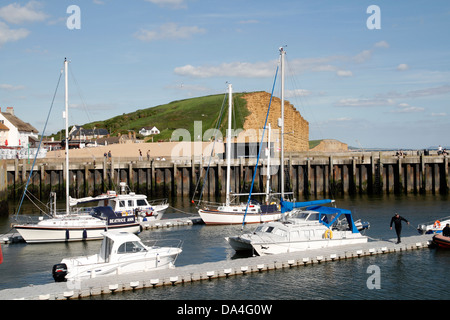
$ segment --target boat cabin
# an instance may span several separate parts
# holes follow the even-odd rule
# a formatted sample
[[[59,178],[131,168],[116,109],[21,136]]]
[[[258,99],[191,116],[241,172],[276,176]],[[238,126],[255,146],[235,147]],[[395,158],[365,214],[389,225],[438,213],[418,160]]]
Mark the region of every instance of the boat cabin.
[[[150,209],[151,207],[147,201],[145,195],[137,195],[133,193],[129,193],[131,194],[105,199],[99,200],[99,205],[104,205],[112,207],[114,211],[124,214],[133,214],[137,211],[145,211]]]
[[[97,206],[99,207],[95,207],[91,208],[90,215],[96,218],[103,220],[107,220],[107,225],[121,224],[126,223],[135,223],[135,217],[134,215],[124,216],[119,213],[114,212],[114,210],[109,206]]]
[[[117,258],[112,260],[120,259],[120,256],[124,254],[144,252],[147,252],[147,248],[143,245],[139,237],[133,234],[125,232],[120,232],[110,231],[103,233],[104,237],[102,242],[100,251],[99,258],[105,262],[111,262],[111,257],[115,257]]]

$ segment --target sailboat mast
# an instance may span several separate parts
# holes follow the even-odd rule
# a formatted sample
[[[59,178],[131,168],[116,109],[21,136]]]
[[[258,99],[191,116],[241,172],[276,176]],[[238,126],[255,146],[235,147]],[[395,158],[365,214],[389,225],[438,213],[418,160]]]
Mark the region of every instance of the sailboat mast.
[[[285,55],[286,53],[282,46],[280,49],[281,59],[281,118],[280,122],[281,132],[281,199],[284,200],[285,175],[284,166],[284,84],[284,79],[285,75],[284,74],[284,61]]]
[[[226,150],[227,158],[227,166],[226,187],[226,206],[230,206],[230,186],[231,174],[230,170],[231,164],[231,133],[232,111],[232,85],[228,84],[229,101],[228,116],[227,142],[227,152]]]
[[[271,166],[270,162],[271,158],[271,144],[270,146],[271,138],[271,125],[269,122],[268,127],[268,131],[267,150],[267,171],[266,190],[266,201],[267,205],[269,201],[270,187],[270,180]]]
[[[65,157],[66,155],[65,162],[66,172],[65,176],[66,184],[66,213],[68,214],[70,209],[69,200],[69,187],[70,183],[69,176],[69,142],[68,121],[69,121],[68,116],[68,61],[66,57],[64,62],[65,72],[65,111],[64,115],[65,119]]]

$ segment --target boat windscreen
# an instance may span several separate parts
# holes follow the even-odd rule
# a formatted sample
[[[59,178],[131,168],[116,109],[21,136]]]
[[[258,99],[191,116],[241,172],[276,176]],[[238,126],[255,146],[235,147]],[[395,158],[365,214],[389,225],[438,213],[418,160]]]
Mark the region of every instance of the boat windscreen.
[[[113,245],[113,240],[108,237],[105,237],[102,242],[100,253],[100,258],[105,262],[109,262],[109,259]]]
[[[111,206],[99,206],[99,207],[95,207],[91,209],[90,214],[92,216],[100,219],[105,220],[109,218],[116,217],[116,215]]]

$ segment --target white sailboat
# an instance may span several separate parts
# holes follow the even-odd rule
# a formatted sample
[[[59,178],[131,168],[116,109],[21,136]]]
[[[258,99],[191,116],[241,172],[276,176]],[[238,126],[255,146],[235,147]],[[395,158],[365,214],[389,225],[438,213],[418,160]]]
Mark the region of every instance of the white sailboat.
[[[132,273],[171,268],[173,268],[176,258],[182,251],[180,241],[179,246],[175,247],[146,246],[137,235],[125,232],[109,231],[102,234],[104,236],[99,253],[90,256],[67,258],[63,259],[60,263],[53,266],[52,271],[53,278],[57,282],[61,282],[69,280],[78,280],[100,276]]]
[[[203,221],[207,224],[246,224],[260,223],[279,220],[281,217],[281,213],[278,209],[276,204],[265,204],[251,203],[248,205],[245,203],[235,204],[231,202],[231,189],[230,185],[231,177],[231,131],[232,109],[232,85],[228,84],[229,105],[228,110],[227,150],[226,152],[227,158],[226,189],[226,201],[224,205],[214,206],[209,204],[198,210],[199,214]],[[270,165],[268,168],[268,176],[270,173]],[[267,141],[270,147],[270,140]]]
[[[356,226],[350,210],[320,206],[321,204],[330,203],[335,201],[327,199],[308,202],[289,202],[284,199],[284,183],[281,185],[281,211],[283,215],[281,221],[270,222],[257,227],[253,232],[225,238],[235,251],[246,251],[250,250],[260,255],[276,254],[341,245],[361,243],[367,242],[367,237],[362,235]],[[281,178],[284,182],[284,75],[284,63],[286,51],[280,47],[281,63],[281,148]],[[306,207],[306,209],[298,209]]]
[[[107,230],[112,230],[127,231],[132,233],[136,233],[140,232],[140,223],[136,220],[134,215],[128,216],[123,216],[114,212],[110,206],[92,208],[87,211],[71,212],[70,206],[69,185],[69,153],[68,120],[68,65],[69,61],[66,58],[64,62],[65,80],[65,130],[66,134],[65,143],[65,168],[66,190],[66,201],[65,211],[62,213],[56,213],[56,207],[46,216],[40,216],[38,222],[30,220],[22,221],[13,225],[27,243],[62,242],[101,239],[103,238],[102,233]],[[21,218],[16,214],[16,219]]]

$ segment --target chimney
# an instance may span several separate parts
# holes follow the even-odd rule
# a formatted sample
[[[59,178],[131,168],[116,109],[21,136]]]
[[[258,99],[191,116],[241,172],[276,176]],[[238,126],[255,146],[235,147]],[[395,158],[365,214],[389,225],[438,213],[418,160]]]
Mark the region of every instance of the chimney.
[[[8,113],[14,116],[14,108],[12,107],[7,107],[6,112],[7,113]]]

